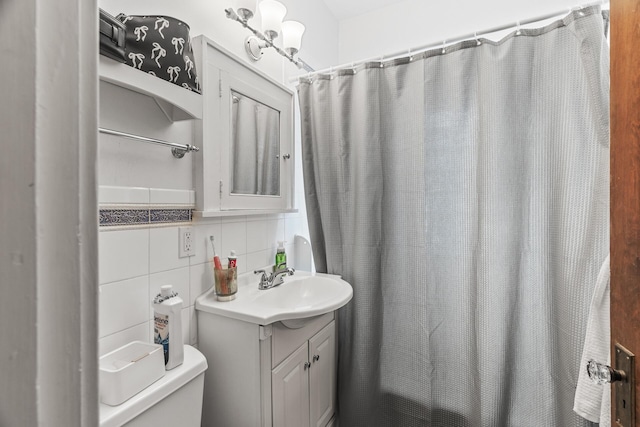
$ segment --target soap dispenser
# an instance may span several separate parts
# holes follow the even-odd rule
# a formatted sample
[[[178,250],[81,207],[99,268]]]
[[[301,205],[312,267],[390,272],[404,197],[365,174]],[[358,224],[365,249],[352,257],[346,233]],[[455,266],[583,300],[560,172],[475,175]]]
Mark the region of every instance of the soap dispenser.
[[[281,270],[287,268],[287,259],[284,246],[285,241],[278,241],[278,246],[277,251],[275,257],[275,270]]]

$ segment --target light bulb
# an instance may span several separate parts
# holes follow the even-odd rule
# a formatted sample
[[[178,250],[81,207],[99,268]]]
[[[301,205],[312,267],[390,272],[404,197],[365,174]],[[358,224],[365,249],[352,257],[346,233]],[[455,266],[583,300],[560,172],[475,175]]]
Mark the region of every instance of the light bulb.
[[[301,46],[301,42],[302,36],[305,30],[305,26],[301,23],[296,21],[284,21],[281,26],[282,32],[283,40],[282,44],[284,49],[288,54],[292,56],[296,54],[299,50]]]
[[[259,3],[260,12],[262,16],[262,29],[266,36],[271,40],[275,39],[280,31],[283,19],[287,11],[285,6],[281,3],[275,0],[264,0]]]

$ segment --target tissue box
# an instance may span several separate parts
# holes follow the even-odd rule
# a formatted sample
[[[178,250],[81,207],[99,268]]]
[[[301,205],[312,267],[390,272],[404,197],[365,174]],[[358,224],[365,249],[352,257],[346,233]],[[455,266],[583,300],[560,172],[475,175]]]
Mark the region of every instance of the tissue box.
[[[119,405],[164,376],[165,372],[163,346],[139,341],[134,341],[101,357],[99,363],[100,398],[103,403],[113,406]]]

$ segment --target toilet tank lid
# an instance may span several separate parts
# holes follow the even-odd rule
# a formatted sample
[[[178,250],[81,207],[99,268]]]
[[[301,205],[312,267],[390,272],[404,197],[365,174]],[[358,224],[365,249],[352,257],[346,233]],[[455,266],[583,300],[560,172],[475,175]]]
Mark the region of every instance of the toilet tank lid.
[[[129,421],[148,409],[204,372],[208,367],[206,359],[198,350],[188,345],[184,345],[184,360],[183,364],[171,370],[167,371],[163,377],[142,391],[120,405],[116,406],[111,406],[101,403],[99,404],[100,416],[100,427],[110,427],[120,426]]]

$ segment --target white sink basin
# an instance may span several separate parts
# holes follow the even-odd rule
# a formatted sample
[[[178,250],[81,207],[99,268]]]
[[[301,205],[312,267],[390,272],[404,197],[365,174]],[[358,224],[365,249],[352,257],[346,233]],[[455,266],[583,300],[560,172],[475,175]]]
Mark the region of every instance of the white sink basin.
[[[235,300],[227,302],[217,301],[213,289],[199,297],[196,301],[196,309],[202,311],[263,325],[267,325],[279,321],[305,318],[319,315],[333,311],[343,306],[351,300],[353,293],[351,285],[337,276],[296,271],[295,275],[285,277],[282,285],[266,290],[258,290],[259,277],[252,274],[241,275],[238,279],[238,290]]]

